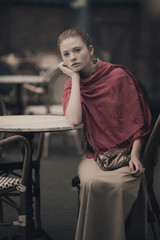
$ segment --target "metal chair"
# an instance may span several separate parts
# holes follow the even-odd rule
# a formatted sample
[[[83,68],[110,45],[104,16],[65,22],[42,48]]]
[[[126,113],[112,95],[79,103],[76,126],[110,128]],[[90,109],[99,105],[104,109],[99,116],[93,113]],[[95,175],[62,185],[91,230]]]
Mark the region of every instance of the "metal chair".
[[[151,225],[154,237],[155,240],[157,239],[159,240],[160,238],[160,210],[158,202],[155,194],[154,187],[154,176],[155,168],[157,164],[159,156],[160,138],[160,115],[159,115],[154,126],[147,143],[144,153],[144,157],[143,161],[144,161],[147,184],[148,202],[148,221]]]
[[[32,105],[36,105],[42,103],[41,99],[41,95],[39,93],[44,92],[43,87],[41,84],[37,84],[33,85],[34,84],[24,83],[21,90],[22,92],[23,108],[24,110],[27,106],[27,104]],[[15,70],[17,75],[40,75],[40,73],[41,69],[39,68],[37,64],[32,61],[28,59],[21,59],[15,66]]]
[[[43,72],[45,72],[54,65],[55,66],[59,64],[61,60],[60,55],[55,52],[51,50],[45,49],[38,49],[34,54],[34,59],[36,63]]]
[[[15,66],[16,74],[19,75],[39,75],[40,73],[40,68],[35,63],[28,60],[20,60],[18,64]]]
[[[0,198],[1,202],[4,202],[15,209],[16,209],[19,218],[12,222],[7,222],[3,221],[2,212],[0,212],[0,226],[19,226],[20,228],[20,239],[25,240],[27,239],[26,234],[26,192],[28,175],[28,171],[31,157],[30,158],[31,152],[30,146],[28,141],[25,137],[18,135],[14,135],[16,136],[11,136],[4,139],[0,140],[0,147],[3,147],[9,144],[17,142],[21,142],[23,144],[24,148],[24,154],[22,171],[19,177],[14,177],[10,175],[4,176],[0,175]],[[15,196],[20,198],[19,205],[15,200]]]
[[[153,185],[154,185],[154,171],[158,161],[159,156],[158,153],[160,146],[160,115],[159,115],[154,125],[151,133],[148,140],[145,148],[143,157],[143,161],[145,168],[145,173],[147,185],[148,206],[148,223],[152,225],[151,226],[153,234],[155,240],[160,240],[160,210],[158,202],[155,193]],[[77,216],[79,212],[80,202],[79,196],[80,192],[80,181],[79,176],[75,176],[72,180],[72,185],[73,189],[77,188],[78,192],[78,207]]]
[[[32,192],[32,196],[35,200],[35,209],[36,227],[39,229],[41,229],[41,220],[40,197],[40,162],[43,149],[44,134],[40,134],[37,150],[34,158],[31,163],[31,167],[33,171],[32,178],[32,184],[33,188]],[[19,177],[19,175],[17,172],[17,170],[22,170],[23,168],[23,162],[22,153],[16,150],[15,152],[15,148],[17,148],[17,145],[13,146],[13,142],[12,144],[12,149],[10,145],[9,148],[9,149],[2,151],[2,153],[0,157],[0,171],[1,175],[8,176],[11,174]]]
[[[8,107],[12,110],[16,109],[17,101],[16,88],[17,87],[11,84],[0,84],[0,95],[3,96]],[[14,75],[16,74],[14,68],[9,64],[1,60],[0,61],[0,75]]]
[[[42,97],[43,99],[43,104],[34,106],[35,105],[28,105],[25,110],[25,114],[46,114],[59,115],[63,115],[62,100],[62,95],[65,82],[68,78],[68,76],[62,73],[62,71],[58,68],[54,66],[48,70],[44,75],[44,93]]]
[[[32,161],[30,165],[33,171],[32,178],[32,185],[33,187],[32,196],[35,200],[35,211],[36,225],[38,229],[41,229],[40,198],[40,163],[42,155],[43,149],[44,137],[44,133],[41,133],[36,135],[37,139],[36,138],[34,142],[33,140],[34,147],[34,151],[32,151]],[[16,146],[18,145],[13,143],[10,145],[8,145],[8,148],[0,148],[0,171],[1,175],[7,176],[11,174],[19,177],[18,173],[17,175],[17,170],[22,170],[23,168],[23,156],[22,151],[19,150],[19,146]],[[0,100],[0,104],[3,108],[3,111],[1,108],[2,115],[6,115],[7,113],[6,107],[4,102],[2,98]],[[7,134],[2,134],[1,139],[5,138]],[[1,205],[0,209],[3,209]]]

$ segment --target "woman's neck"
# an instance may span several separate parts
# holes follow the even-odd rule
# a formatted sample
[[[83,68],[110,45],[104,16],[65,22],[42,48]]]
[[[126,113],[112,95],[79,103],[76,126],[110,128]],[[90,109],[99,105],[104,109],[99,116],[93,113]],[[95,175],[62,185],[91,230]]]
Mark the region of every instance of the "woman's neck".
[[[80,74],[81,77],[84,78],[88,77],[96,72],[97,70],[99,60],[98,59],[94,59],[89,67],[86,71],[81,71]]]

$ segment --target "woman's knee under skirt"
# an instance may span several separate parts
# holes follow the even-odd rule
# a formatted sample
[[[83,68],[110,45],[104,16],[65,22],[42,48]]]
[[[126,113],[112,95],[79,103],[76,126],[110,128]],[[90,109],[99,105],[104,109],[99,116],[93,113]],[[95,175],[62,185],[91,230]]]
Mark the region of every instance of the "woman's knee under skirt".
[[[111,171],[104,171],[99,168],[97,164],[93,159],[89,158],[84,158],[81,162],[79,166],[79,175],[81,183],[80,200],[80,208],[78,220],[77,224],[76,235],[75,240],[120,240],[131,239],[131,235],[126,232],[126,223],[130,215],[136,200],[139,193],[140,186],[143,178],[141,177],[135,177],[131,174],[128,166],[124,167]],[[143,238],[142,238],[143,232],[139,238],[132,238],[134,239],[145,239],[143,235]],[[128,221],[130,226],[135,223],[135,217],[133,224],[132,221]],[[142,201],[147,201],[144,197]],[[141,206],[146,206],[143,202]],[[136,219],[139,219],[138,214]],[[130,236],[127,239],[126,235]],[[138,213],[136,212],[134,215]]]

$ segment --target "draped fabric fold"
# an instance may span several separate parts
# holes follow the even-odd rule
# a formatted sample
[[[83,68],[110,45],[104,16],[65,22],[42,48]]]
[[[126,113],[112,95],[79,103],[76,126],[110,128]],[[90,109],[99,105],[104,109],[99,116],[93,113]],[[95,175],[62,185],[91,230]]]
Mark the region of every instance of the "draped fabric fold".
[[[123,66],[104,62],[99,60],[97,71],[92,75],[86,78],[81,78],[80,81],[81,99],[83,111],[85,116],[84,123],[84,131],[88,144],[89,154],[88,152],[88,157],[93,157],[92,149],[92,145],[85,126],[87,124],[92,136],[96,150],[101,153],[107,150],[117,149],[127,147],[131,147],[134,140],[139,138],[143,141],[149,132],[151,127],[151,115],[149,106],[138,83],[133,75]],[[70,77],[66,82],[62,98],[64,113],[64,115],[69,101],[71,90],[72,81]]]

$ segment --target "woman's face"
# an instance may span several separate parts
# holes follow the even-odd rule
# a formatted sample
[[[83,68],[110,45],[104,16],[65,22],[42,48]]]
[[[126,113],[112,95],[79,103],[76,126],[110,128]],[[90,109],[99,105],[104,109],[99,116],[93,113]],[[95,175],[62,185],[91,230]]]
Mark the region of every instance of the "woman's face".
[[[88,48],[87,46],[80,37],[76,36],[78,37],[71,37],[63,40],[60,45],[60,51],[64,62],[67,67],[76,72],[83,71],[83,72],[87,72],[88,68],[89,70],[92,63],[91,55],[92,56],[94,52],[94,49],[92,45]]]

